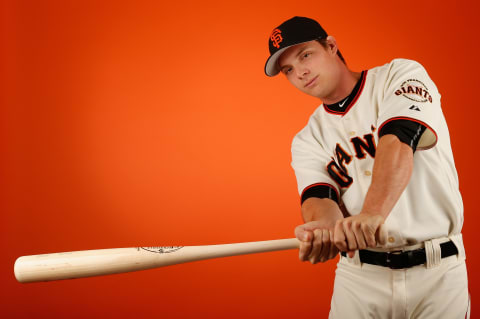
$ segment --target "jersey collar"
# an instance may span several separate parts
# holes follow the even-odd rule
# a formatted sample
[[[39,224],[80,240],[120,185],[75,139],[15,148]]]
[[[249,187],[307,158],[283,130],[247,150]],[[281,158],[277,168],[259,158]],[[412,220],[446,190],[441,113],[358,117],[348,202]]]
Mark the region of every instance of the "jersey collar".
[[[329,113],[343,116],[351,109],[361,94],[362,93],[365,82],[367,71],[362,71],[360,77],[351,93],[345,98],[336,103],[332,104],[323,104],[325,111]]]

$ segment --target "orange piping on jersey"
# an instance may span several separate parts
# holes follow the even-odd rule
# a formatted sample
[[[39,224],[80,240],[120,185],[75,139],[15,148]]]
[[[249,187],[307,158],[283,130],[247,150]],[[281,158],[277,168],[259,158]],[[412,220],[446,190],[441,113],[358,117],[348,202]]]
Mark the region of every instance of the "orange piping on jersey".
[[[321,186],[321,185],[330,187],[331,188],[335,191],[336,194],[338,199],[340,200],[339,192],[338,191],[333,185],[326,183],[314,183],[316,184],[312,184],[304,188],[300,197],[301,198],[302,198],[304,193],[309,189],[316,186]]]
[[[358,99],[363,91],[364,86],[365,84],[368,71],[367,69],[364,73],[364,75],[362,81],[361,86],[359,90],[351,103],[345,111],[345,113],[341,116],[343,116],[351,109]]]
[[[324,105],[326,104],[323,105],[326,112],[337,115],[345,116],[348,112],[354,105],[363,91],[364,86],[365,84],[368,71],[369,70],[365,70],[363,73],[363,75],[361,85],[357,93],[347,108],[342,112],[333,111],[329,109]]]
[[[395,117],[387,120],[381,124],[377,132],[377,135],[380,140],[380,138],[378,135],[383,127],[383,126],[392,121],[399,120],[407,120],[415,122],[421,124],[431,130],[434,134],[436,139],[434,144],[432,146],[425,148],[417,147],[417,150],[421,151],[423,150],[427,150],[432,148],[437,145],[438,140],[438,136],[435,130],[433,130],[430,126],[423,122],[419,120],[413,118],[405,117]]]

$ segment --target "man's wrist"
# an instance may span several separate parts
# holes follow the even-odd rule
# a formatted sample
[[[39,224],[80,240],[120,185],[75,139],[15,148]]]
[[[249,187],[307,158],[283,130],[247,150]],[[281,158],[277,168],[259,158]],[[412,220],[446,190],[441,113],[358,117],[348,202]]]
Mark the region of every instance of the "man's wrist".
[[[387,214],[384,213],[379,210],[371,209],[363,209],[360,213],[361,215],[368,216],[379,216],[385,219]]]

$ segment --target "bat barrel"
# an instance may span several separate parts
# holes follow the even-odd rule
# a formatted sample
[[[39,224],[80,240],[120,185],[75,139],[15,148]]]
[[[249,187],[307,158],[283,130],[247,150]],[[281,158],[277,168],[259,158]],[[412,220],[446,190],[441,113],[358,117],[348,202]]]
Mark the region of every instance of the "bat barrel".
[[[194,246],[121,248],[113,249],[90,250],[27,256],[23,256],[17,259],[14,266],[14,271],[17,281],[24,283],[78,278],[114,274],[148,269],[201,260],[215,258],[298,248],[299,244],[296,238],[288,239],[217,245]]]
[[[120,248],[116,249],[90,250],[40,255],[24,256],[17,259],[14,266],[14,271],[17,281],[22,283],[68,279],[105,275],[151,268],[156,266],[152,264],[152,259],[149,260],[143,257],[136,248]]]

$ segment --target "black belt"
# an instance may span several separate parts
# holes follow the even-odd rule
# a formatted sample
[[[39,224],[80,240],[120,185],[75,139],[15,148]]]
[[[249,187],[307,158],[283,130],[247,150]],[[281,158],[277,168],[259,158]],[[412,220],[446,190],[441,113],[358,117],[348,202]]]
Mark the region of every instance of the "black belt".
[[[399,269],[408,268],[426,263],[426,256],[425,247],[417,250],[394,252],[378,252],[366,250],[359,250],[360,260],[363,263],[388,267],[392,269]],[[441,250],[441,258],[443,258],[458,254],[458,250],[453,242],[451,241],[440,244]],[[346,252],[341,252],[342,256],[346,257]]]

